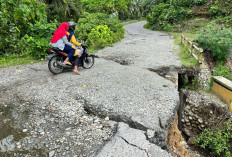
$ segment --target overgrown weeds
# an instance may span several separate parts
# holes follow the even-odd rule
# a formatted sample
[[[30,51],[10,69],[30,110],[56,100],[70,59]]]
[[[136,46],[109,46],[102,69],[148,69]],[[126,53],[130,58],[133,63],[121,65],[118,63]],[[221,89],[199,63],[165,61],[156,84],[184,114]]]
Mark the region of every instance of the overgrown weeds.
[[[179,49],[177,50],[180,58],[181,64],[185,66],[196,66],[198,63],[197,59],[194,58],[190,52],[187,47],[186,47],[182,44],[181,43],[181,35],[183,34],[179,33],[171,33],[171,34],[174,38],[174,43],[177,45],[179,45]],[[194,34],[188,33],[184,33],[184,35],[191,39],[192,39],[196,36]]]
[[[207,129],[202,132],[196,140],[195,143],[197,145],[204,149],[209,151],[210,153],[211,154],[219,157],[232,157],[232,124],[231,120],[229,120],[222,126],[218,128],[212,129]]]

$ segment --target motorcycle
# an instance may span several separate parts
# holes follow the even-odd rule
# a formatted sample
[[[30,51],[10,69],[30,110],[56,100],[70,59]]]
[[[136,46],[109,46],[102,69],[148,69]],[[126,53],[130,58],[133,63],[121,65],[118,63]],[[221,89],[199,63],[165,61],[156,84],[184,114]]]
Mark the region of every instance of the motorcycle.
[[[73,66],[67,65],[63,63],[66,58],[68,55],[68,54],[55,47],[52,47],[47,50],[51,53],[52,53],[51,55],[47,56],[48,62],[48,67],[51,73],[52,72],[54,74],[58,74],[62,73],[64,69],[69,69],[74,68],[74,63],[75,57],[74,55],[70,61],[70,62],[72,65]],[[83,67],[85,69],[90,69],[94,64],[94,56],[87,52],[87,48],[84,46],[82,46],[83,50],[83,53],[79,59],[79,62],[78,67]]]

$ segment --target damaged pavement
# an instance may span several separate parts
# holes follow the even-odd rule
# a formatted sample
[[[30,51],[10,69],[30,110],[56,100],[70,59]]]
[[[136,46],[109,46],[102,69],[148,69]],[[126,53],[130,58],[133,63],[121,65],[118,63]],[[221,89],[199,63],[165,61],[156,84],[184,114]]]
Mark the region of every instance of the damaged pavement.
[[[180,63],[177,55],[174,51],[173,39],[164,33],[151,31],[144,29],[145,21],[124,26],[127,32],[124,39],[112,47],[108,47],[101,50],[96,54],[96,63],[90,70],[80,69],[81,75],[77,76],[70,71],[65,72],[59,75],[52,75],[47,68],[47,63],[42,63],[6,68],[0,70],[0,116],[1,118],[0,125],[10,129],[0,129],[10,133],[0,137],[0,155],[31,156],[90,156],[105,157],[110,156],[153,157],[158,156],[162,157],[171,156],[169,149],[166,144],[167,132],[176,115],[179,103],[179,95],[177,89],[177,85],[171,81],[172,79],[166,79],[150,69],[155,69],[158,67],[180,67]],[[178,76],[178,73],[172,73],[174,79]],[[13,128],[17,133],[9,132]],[[120,64],[120,58],[122,62],[128,64]],[[3,143],[3,140],[8,142]]]

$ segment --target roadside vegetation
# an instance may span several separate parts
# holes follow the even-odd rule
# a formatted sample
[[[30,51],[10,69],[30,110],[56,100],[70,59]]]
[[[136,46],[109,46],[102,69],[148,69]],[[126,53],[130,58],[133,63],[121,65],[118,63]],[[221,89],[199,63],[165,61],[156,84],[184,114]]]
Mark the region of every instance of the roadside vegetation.
[[[232,51],[232,0],[139,0],[0,0],[0,68],[16,65],[39,62],[43,61],[45,56],[48,54],[47,50],[52,36],[57,27],[63,22],[73,21],[77,23],[77,27],[75,33],[78,39],[84,40],[86,44],[92,52],[107,46],[111,46],[116,42],[120,41],[124,36],[124,32],[122,22],[144,19],[145,17],[148,22],[144,28],[169,32],[175,38],[175,43],[181,46],[180,53],[180,58],[183,65],[189,66],[193,66],[197,64],[197,60],[191,56],[187,49],[180,45],[180,35],[183,34],[189,39],[204,49],[204,53],[208,53],[213,59],[216,64],[213,74],[225,77],[232,80],[231,70],[226,64],[227,58],[231,55]],[[206,150],[211,151],[213,155],[231,157],[232,149],[231,122],[227,122],[223,127],[218,130],[208,130],[202,133],[197,140],[196,143]]]
[[[180,33],[175,32],[171,32],[169,33],[173,36],[174,40],[174,44],[179,45],[180,45],[178,50],[175,50],[179,53],[179,57],[182,65],[189,67],[192,67],[197,65],[198,63],[197,59],[194,58],[188,49],[188,48],[181,44],[181,35],[183,35],[190,40],[193,40],[194,39],[196,35],[194,34],[184,32]]]
[[[175,44],[180,45],[180,52],[179,52],[181,63],[186,66],[193,66],[197,65],[197,61],[191,56],[189,51],[181,43],[181,34],[183,34],[187,39],[191,41],[199,47],[203,48],[205,56],[209,56],[215,66],[212,70],[212,76],[222,76],[232,81],[232,67],[228,63],[228,58],[231,57],[232,49],[232,0],[158,0],[156,6],[152,8],[147,17],[148,22],[145,26],[145,28],[169,32],[174,38]],[[196,145],[204,149],[214,156],[221,157],[232,157],[232,137],[231,133],[232,129],[231,120],[228,121],[217,126],[213,127],[202,132],[198,137],[195,142]],[[189,82],[184,82],[186,87],[187,88],[197,90],[197,80],[194,81],[189,87]]]
[[[228,121],[219,127],[214,129],[209,130],[209,129],[204,130],[197,139],[196,138],[195,144],[199,145],[200,147],[209,151],[211,155],[218,156],[231,157],[232,155],[232,142],[231,144],[232,138],[232,123],[230,120]]]
[[[170,32],[174,37],[176,45],[180,43],[180,35],[183,34],[190,40],[197,44],[200,47],[204,49],[206,53],[212,54],[213,58],[217,65],[225,66],[226,60],[228,56],[232,53],[232,33],[231,29],[232,25],[232,1],[230,0],[222,1],[224,0],[212,0],[214,1],[206,0],[159,0],[154,8],[152,8],[150,13],[147,17],[148,24],[144,27],[154,30],[158,30]],[[185,48],[181,48],[180,58],[184,58],[189,53]],[[193,65],[191,60],[180,59],[184,65]]]
[[[78,39],[83,40],[91,52],[93,52],[106,46],[111,46],[116,42],[120,41],[124,36],[124,29],[122,28],[121,21],[136,20],[143,18],[146,16],[153,5],[151,0],[71,0],[0,0],[0,68],[1,68],[13,65],[24,64],[34,62],[39,62],[44,59],[48,52],[49,43],[56,28],[63,22],[73,21],[77,23],[76,31],[75,32]]]

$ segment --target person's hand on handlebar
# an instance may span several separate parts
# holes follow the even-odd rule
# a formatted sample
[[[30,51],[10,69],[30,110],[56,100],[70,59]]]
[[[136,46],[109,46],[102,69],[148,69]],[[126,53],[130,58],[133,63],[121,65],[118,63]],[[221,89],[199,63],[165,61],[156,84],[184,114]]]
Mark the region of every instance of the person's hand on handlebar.
[[[71,47],[76,50],[77,50],[76,46],[74,45]]]
[[[86,49],[86,46],[83,44],[81,44],[82,48]]]

